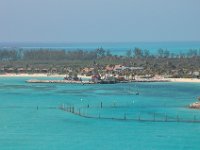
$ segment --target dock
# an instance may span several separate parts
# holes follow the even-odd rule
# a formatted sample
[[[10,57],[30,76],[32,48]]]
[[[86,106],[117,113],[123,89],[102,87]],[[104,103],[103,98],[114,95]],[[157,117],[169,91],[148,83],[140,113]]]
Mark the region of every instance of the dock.
[[[112,82],[106,81],[108,82],[102,81],[97,82],[89,81],[84,81],[68,80],[42,80],[33,79],[25,81],[28,83],[54,83],[69,84],[111,84],[124,83],[139,82],[170,82],[169,80],[165,80],[161,79],[163,80],[149,79],[148,80],[146,79],[133,80],[127,81],[129,80],[121,81]]]

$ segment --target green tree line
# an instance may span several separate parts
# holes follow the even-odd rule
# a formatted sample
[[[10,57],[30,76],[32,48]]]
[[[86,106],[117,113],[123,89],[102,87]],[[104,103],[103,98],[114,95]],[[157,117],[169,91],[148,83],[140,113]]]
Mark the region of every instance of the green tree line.
[[[143,50],[139,48],[136,48],[132,50],[127,50],[125,55],[122,56],[114,55],[108,50],[104,50],[103,48],[99,48],[99,49],[89,51],[85,50],[70,50],[72,51],[67,50],[63,50],[45,49],[33,49],[27,50],[19,49],[21,50],[5,49],[0,49],[0,61],[10,61],[25,60],[23,61],[30,60],[36,61],[38,60],[49,61],[53,61],[74,60],[91,60],[107,58],[119,58],[117,59],[126,58],[133,58],[137,59],[148,58],[187,58],[200,57],[200,48],[199,50],[195,49],[191,49],[184,53],[182,52],[178,53],[180,54],[175,54],[166,49],[158,49],[157,53],[155,54],[151,54],[149,50]]]

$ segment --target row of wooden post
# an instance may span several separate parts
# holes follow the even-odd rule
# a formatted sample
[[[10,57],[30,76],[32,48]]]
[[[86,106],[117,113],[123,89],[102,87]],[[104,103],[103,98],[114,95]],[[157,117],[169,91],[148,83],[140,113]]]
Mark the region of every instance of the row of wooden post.
[[[77,114],[81,116],[82,114],[81,115],[81,110],[79,107],[78,112],[75,112],[75,107],[73,106],[69,106],[65,107],[64,103],[62,106],[62,109],[68,112],[70,112],[74,114]],[[141,119],[141,114],[139,113],[138,117],[138,121],[142,121],[142,120],[146,121],[144,120],[146,119]],[[169,121],[168,118],[167,114],[165,114],[164,121],[167,122]],[[153,120],[155,123],[156,119],[156,113],[154,113],[153,116],[152,122]],[[181,121],[179,115],[176,116],[176,121],[179,122]],[[191,123],[191,121],[196,122],[197,120],[196,121],[196,117],[195,114],[193,120],[189,120]],[[125,112],[123,118],[125,120],[127,120],[127,115]],[[100,108],[103,108],[103,104],[102,101],[100,104]],[[100,112],[98,116],[99,117],[95,117],[101,119],[101,117]],[[87,108],[90,108],[90,106],[88,103]],[[38,110],[38,105],[37,108]],[[113,119],[115,119],[114,117]],[[183,119],[182,121],[184,121]],[[174,120],[175,122],[175,119]]]

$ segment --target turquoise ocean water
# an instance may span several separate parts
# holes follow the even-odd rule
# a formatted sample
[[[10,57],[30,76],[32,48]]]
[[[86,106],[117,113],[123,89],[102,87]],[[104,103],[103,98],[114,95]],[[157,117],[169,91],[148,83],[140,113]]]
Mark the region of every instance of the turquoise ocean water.
[[[157,118],[164,119],[166,113],[170,119],[178,115],[182,118],[192,119],[195,115],[196,119],[200,118],[200,110],[191,110],[187,108],[188,104],[196,101],[195,98],[199,96],[200,84],[190,83],[136,83],[108,85],[96,85],[42,84],[29,84],[24,82],[30,78],[0,78],[0,150],[7,150],[75,150],[134,150],[186,150],[190,149],[195,150],[199,150],[200,146],[199,142],[200,136],[200,123],[164,122],[145,122],[95,119],[83,118],[55,108],[63,104],[68,105],[72,105],[77,107],[90,105],[91,108],[83,108],[81,113],[92,115],[96,115],[101,114],[102,116],[123,117],[126,112],[127,118],[136,117],[140,112],[141,118],[151,118],[155,112]],[[106,107],[101,109],[98,107],[101,101],[104,106],[113,106],[114,103],[116,107]],[[132,94],[139,89],[140,95]]]
[[[3,48],[8,48],[12,47],[17,48],[31,49],[42,48],[52,48],[56,49],[75,50],[79,49],[88,50],[93,50],[101,47],[107,50],[109,50],[114,54],[121,55],[125,55],[127,50],[132,49],[132,50],[136,47],[143,49],[147,49],[148,50],[153,54],[157,53],[157,51],[159,48],[166,49],[175,54],[179,54],[180,52],[184,53],[188,51],[190,49],[200,49],[200,42],[189,42],[185,41],[187,42],[133,42],[119,43],[121,42],[115,43],[108,43],[110,42],[104,43],[0,43],[0,47]]]

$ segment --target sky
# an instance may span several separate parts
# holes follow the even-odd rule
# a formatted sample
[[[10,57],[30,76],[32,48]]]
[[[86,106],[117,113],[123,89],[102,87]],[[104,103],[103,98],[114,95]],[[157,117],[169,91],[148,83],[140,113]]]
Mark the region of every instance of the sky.
[[[148,42],[171,41],[200,41],[200,0],[0,0],[0,42]]]

